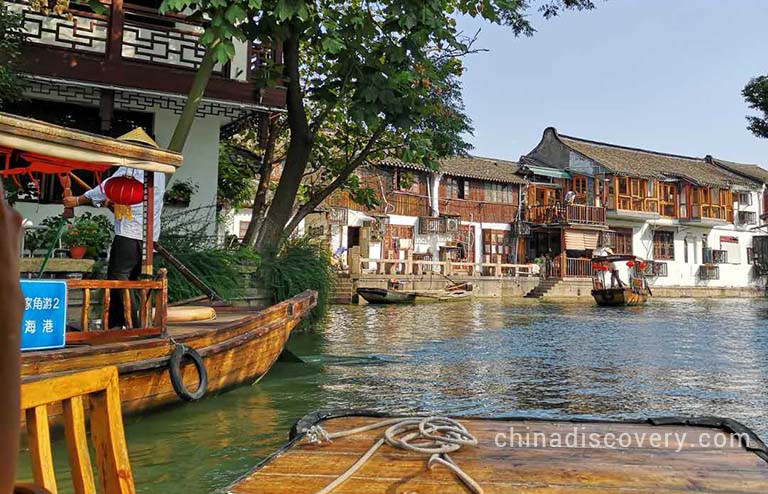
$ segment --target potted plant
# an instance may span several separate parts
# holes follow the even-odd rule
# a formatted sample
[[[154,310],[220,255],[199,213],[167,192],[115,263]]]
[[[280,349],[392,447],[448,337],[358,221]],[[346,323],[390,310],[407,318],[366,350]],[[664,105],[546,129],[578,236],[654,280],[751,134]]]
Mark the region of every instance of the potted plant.
[[[90,213],[86,213],[78,217],[68,227],[62,237],[62,243],[70,249],[70,256],[74,259],[81,259],[85,257],[97,259],[100,253],[105,250],[111,241],[111,237],[110,233],[112,228],[109,220],[102,216],[95,216]]]
[[[166,192],[164,197],[164,201],[166,205],[186,207],[190,205],[191,197],[200,188],[190,180],[176,180],[173,184]]]

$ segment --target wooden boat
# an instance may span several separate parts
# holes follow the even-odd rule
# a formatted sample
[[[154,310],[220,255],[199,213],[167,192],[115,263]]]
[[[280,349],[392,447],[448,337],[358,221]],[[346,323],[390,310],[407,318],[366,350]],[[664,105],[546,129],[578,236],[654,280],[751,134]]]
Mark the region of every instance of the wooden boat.
[[[413,303],[416,298],[416,293],[412,292],[389,289],[375,288],[367,288],[361,287],[357,289],[357,294],[371,304],[394,304]]]
[[[597,304],[601,306],[634,306],[646,303],[652,293],[644,274],[646,264],[644,260],[632,255],[606,255],[592,258],[593,277],[593,287],[591,293]],[[617,266],[625,263],[629,273],[629,284],[619,280],[613,280],[610,266]]]
[[[648,299],[648,295],[640,291],[630,287],[625,287],[619,288],[614,288],[592,289],[592,295],[598,305],[603,306],[634,306],[646,303]]]
[[[435,290],[431,291],[417,291],[415,292],[417,302],[446,302],[460,300],[465,300],[471,297],[469,292],[465,290]]]
[[[168,283],[164,270],[153,274],[154,240],[152,220],[144,222],[144,251],[142,273],[146,279],[138,281],[106,280],[66,280],[64,299],[56,298],[56,316],[60,331],[66,329],[64,348],[24,352],[21,361],[22,381],[26,383],[110,365],[116,366],[120,375],[120,396],[124,412],[133,413],[184,399],[191,400],[244,383],[254,382],[264,375],[280,354],[292,330],[316,304],[317,294],[310,291],[263,310],[229,307],[216,307],[216,319],[211,320],[211,312],[194,308],[175,314],[168,310]],[[154,211],[154,172],[173,173],[182,162],[181,154],[161,149],[140,128],[115,140],[37,121],[0,113],[0,174],[3,178],[38,173],[56,174],[62,182],[65,197],[71,194],[70,179],[74,171],[82,169],[100,173],[116,165],[148,171],[142,184],[144,212]],[[107,325],[109,305],[122,296],[126,328],[105,330],[92,322],[92,298],[101,301],[101,320]],[[77,311],[76,307],[66,305],[73,293],[82,294],[77,322],[65,310]],[[37,310],[29,297],[25,317]],[[131,293],[135,295],[140,305],[132,312]],[[60,413],[60,409],[50,408],[52,416]],[[64,217],[71,217],[73,211],[65,211]]]
[[[21,372],[24,383],[110,365],[116,366],[119,372],[121,400],[124,414],[134,413],[181,401],[173,386],[170,372],[171,358],[177,345],[184,345],[195,350],[200,356],[207,375],[207,388],[206,395],[227,390],[238,385],[255,382],[267,372],[279,356],[292,330],[316,304],[316,292],[305,292],[288,300],[261,310],[232,307],[216,307],[217,319],[205,322],[201,321],[168,323],[167,337],[138,338],[128,341],[108,342],[84,346],[68,346],[62,349],[27,352],[22,353]],[[194,365],[183,365],[180,370],[184,386],[194,394],[199,382],[198,371]]]
[[[522,492],[534,494],[571,494],[606,493],[668,494],[692,491],[731,494],[764,492],[768,483],[768,449],[756,435],[740,424],[726,419],[709,418],[667,418],[625,422],[544,420],[539,418],[456,419],[477,442],[466,441],[455,452],[435,457],[402,448],[403,435],[393,434],[398,445],[387,442],[370,452],[388,426],[335,437],[337,432],[370,425],[387,418],[375,413],[337,411],[309,415],[294,425],[289,443],[261,462],[250,472],[225,490],[231,494],[356,494],[415,493],[428,494],[480,492],[491,494]],[[371,455],[348,479],[331,488],[327,489],[367,452]],[[451,460],[463,473],[454,472],[447,464]],[[323,440],[326,434],[331,434],[332,441]],[[470,487],[474,481],[478,489]]]

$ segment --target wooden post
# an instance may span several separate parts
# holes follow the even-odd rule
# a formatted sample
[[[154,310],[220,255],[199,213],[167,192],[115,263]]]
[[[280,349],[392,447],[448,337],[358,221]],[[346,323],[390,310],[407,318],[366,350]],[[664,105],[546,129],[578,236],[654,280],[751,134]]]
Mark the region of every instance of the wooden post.
[[[413,258],[413,254],[411,250],[407,250],[409,251],[406,251],[406,261],[405,274],[417,274],[414,271]]]
[[[90,401],[92,438],[95,452],[99,483],[99,492],[119,494],[134,494],[135,490],[127,452],[122,419],[120,396],[118,385],[118,374],[116,368],[112,368],[113,374],[106,390],[92,394]]]
[[[151,277],[153,273],[154,230],[154,172],[148,171],[144,171],[144,191],[145,195],[144,208],[144,223],[146,235],[144,245],[144,263],[142,268],[142,272],[146,277]]]
[[[110,10],[109,33],[107,41],[106,54],[107,65],[119,66],[122,58],[123,33],[124,15],[123,0],[112,0]]]
[[[360,246],[354,246],[349,249],[349,271],[350,275],[358,275],[361,273]]]
[[[110,329],[109,326],[109,317],[110,295],[110,288],[104,288],[103,304],[102,311],[102,330],[106,330]]]
[[[88,326],[90,306],[90,289],[86,288],[83,291],[83,299],[81,313],[81,330],[84,332],[88,331]]]
[[[26,425],[29,435],[29,449],[32,462],[32,471],[34,480],[37,485],[41,486],[54,494],[56,494],[57,490],[51,447],[50,433],[48,417],[48,408],[46,404],[43,404],[26,410]]]

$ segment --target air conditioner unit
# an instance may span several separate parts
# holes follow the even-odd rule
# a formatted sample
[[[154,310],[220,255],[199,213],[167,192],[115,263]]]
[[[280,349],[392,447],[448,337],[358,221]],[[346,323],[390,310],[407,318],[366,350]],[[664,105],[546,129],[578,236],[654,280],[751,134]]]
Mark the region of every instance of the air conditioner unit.
[[[419,217],[418,223],[419,225],[419,233],[422,234],[440,233],[442,228],[443,223],[442,218],[436,217]]]
[[[460,217],[444,217],[445,225],[445,233],[455,233],[459,231],[460,221]]]
[[[328,220],[330,224],[335,225],[346,225],[348,220],[348,210],[345,208],[334,208],[329,208],[328,215]]]

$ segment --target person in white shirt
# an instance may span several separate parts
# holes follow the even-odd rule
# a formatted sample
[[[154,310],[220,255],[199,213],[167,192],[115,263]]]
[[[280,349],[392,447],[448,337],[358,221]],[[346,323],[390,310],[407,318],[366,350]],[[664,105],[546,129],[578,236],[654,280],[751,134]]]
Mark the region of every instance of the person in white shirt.
[[[131,218],[121,218],[115,220],[114,229],[115,236],[110,250],[107,274],[107,280],[137,280],[141,272],[144,224],[144,202],[131,206]],[[144,171],[120,167],[114,174],[100,185],[79,196],[65,197],[63,203],[65,208],[72,208],[77,206],[92,205],[96,207],[109,206],[109,201],[104,192],[104,187],[108,181],[115,177],[129,175],[144,184]],[[166,179],[163,173],[154,172],[154,191],[153,240],[157,241],[160,233],[163,198],[165,191]],[[126,326],[122,297],[112,297],[110,301],[109,314],[109,321],[101,322],[109,328],[118,328]],[[138,327],[137,310],[134,310],[133,320],[133,327]],[[138,310],[138,302],[132,301],[133,308]]]

